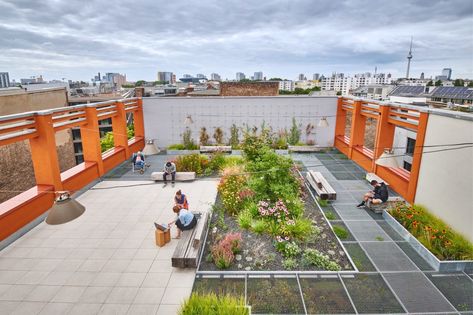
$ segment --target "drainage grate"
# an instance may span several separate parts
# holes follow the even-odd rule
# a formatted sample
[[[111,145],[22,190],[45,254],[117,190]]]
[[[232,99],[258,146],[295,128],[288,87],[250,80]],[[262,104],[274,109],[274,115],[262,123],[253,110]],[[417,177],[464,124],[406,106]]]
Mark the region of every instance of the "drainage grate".
[[[421,272],[413,272],[415,273],[383,274],[386,280],[409,312],[444,312],[455,311],[448,302],[428,280]]]
[[[420,270],[427,271],[432,271],[434,270],[431,265],[426,262],[412,247],[409,243],[405,242],[396,242],[397,244],[404,252],[417,266]]]
[[[247,303],[251,306],[253,314],[269,314],[273,313],[278,314],[303,314],[305,313],[297,280],[296,278],[272,278],[268,279],[254,278],[248,278],[247,289]]]
[[[399,233],[398,233],[385,221],[380,221],[376,223],[390,236],[392,240],[397,241],[402,241],[404,240]]]
[[[429,273],[425,273],[432,282],[445,296],[453,305],[457,310],[462,312],[469,311],[473,311],[473,282],[468,276],[461,274],[451,274]]]
[[[376,274],[359,274],[351,276],[341,276],[353,301],[358,312],[361,313],[373,313],[377,314],[382,313],[404,313],[404,310],[395,297],[380,275]]]
[[[369,243],[362,243],[361,245],[365,250],[379,271],[419,271],[416,267],[401,250],[397,247],[395,243],[391,242],[371,242]]]
[[[300,277],[301,288],[306,305],[307,313],[312,314],[338,314],[342,313],[346,314],[355,312],[352,306],[341,281],[337,278],[306,278]]]
[[[391,239],[374,221],[370,220],[371,221],[347,221],[346,224],[353,234],[355,238],[359,241],[377,241],[381,240],[388,241]]]
[[[344,243],[344,246],[350,255],[354,263],[360,272],[361,271],[376,271],[376,269],[366,255],[364,251],[358,243]]]

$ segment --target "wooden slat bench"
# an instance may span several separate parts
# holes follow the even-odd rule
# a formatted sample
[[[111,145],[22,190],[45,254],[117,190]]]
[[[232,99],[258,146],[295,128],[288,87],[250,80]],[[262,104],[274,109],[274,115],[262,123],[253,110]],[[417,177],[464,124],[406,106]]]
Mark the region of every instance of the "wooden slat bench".
[[[321,199],[328,200],[336,200],[336,192],[327,181],[320,172],[310,171],[308,171],[306,177],[306,178],[309,183],[314,189]]]
[[[203,153],[221,152],[230,153],[232,152],[232,147],[230,146],[200,146],[200,152]]]
[[[182,231],[181,236],[172,257],[172,266],[180,268],[197,268],[198,261],[200,253],[203,248],[204,239],[207,227],[208,220],[209,216],[209,212],[203,212],[196,226],[191,230],[186,231]]]
[[[367,181],[370,182],[373,180],[375,180],[379,183],[384,182],[385,185],[388,186],[390,185],[385,181],[376,175],[377,174],[371,173],[367,173],[365,178],[366,178]]]
[[[390,207],[394,204],[398,202],[402,202],[405,200],[401,197],[397,196],[390,196],[386,202],[385,203],[370,205],[370,207],[366,206],[365,207],[375,213],[381,213],[386,209]]]
[[[196,176],[196,172],[176,172],[176,176],[175,180],[178,181],[190,181],[195,180]],[[151,180],[158,181],[163,181],[163,176],[164,172],[153,172],[151,175]],[[170,182],[172,178],[169,174],[167,178]]]

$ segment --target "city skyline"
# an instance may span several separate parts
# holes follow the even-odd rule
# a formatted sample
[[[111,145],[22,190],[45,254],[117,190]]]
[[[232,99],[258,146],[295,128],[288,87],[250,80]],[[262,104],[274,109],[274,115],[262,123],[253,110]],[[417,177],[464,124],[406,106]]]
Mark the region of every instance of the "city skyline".
[[[411,77],[419,77],[422,71],[427,78],[439,75],[443,68],[453,68],[453,78],[473,78],[473,37],[472,33],[473,17],[471,1],[454,1],[434,3],[421,1],[400,3],[384,1],[373,8],[368,1],[325,1],[314,3],[310,1],[274,1],[255,4],[243,1],[238,6],[231,2],[204,1],[188,7],[184,2],[168,3],[141,0],[131,8],[125,2],[116,4],[121,10],[113,10],[108,3],[93,1],[81,6],[78,2],[0,0],[0,48],[0,71],[10,73],[10,79],[26,78],[39,73],[50,79],[90,80],[91,74],[100,71],[126,73],[130,82],[142,79],[152,81],[156,76],[156,70],[163,69],[177,74],[192,73],[219,73],[222,79],[233,79],[236,72],[251,74],[261,70],[267,78],[278,77],[295,80],[300,72],[309,78],[314,73],[328,75],[333,72],[354,73],[372,72],[376,66],[379,72],[390,73],[397,78],[404,77],[407,64],[406,56],[413,35]],[[183,37],[176,41],[176,33]]]

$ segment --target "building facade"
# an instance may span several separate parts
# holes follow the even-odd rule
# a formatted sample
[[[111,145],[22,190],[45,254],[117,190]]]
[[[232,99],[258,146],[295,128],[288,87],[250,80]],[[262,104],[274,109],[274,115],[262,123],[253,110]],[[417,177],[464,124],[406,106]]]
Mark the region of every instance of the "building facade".
[[[240,81],[246,78],[244,73],[240,72],[237,72],[236,75],[236,81]]]
[[[283,81],[279,81],[279,90],[288,91],[294,91],[295,86],[294,81],[290,80],[281,80]]]
[[[341,95],[349,95],[351,90],[354,90],[362,86],[375,84],[380,85],[393,84],[393,79],[391,74],[380,73],[374,74],[368,72],[360,74],[356,74],[353,76],[347,76],[343,73],[334,73],[329,77],[324,77],[321,81],[321,86],[322,90],[333,90],[337,92],[341,93]]]
[[[221,76],[219,74],[215,73],[211,73],[211,80],[214,81],[219,81],[221,80]]]
[[[170,84],[174,83],[173,80],[173,73],[171,72],[158,72],[157,75],[157,81],[164,81]]]
[[[254,77],[253,79],[257,81],[262,81],[263,79],[263,72],[254,72]]]
[[[10,87],[9,73],[7,72],[0,72],[0,88],[6,88]]]

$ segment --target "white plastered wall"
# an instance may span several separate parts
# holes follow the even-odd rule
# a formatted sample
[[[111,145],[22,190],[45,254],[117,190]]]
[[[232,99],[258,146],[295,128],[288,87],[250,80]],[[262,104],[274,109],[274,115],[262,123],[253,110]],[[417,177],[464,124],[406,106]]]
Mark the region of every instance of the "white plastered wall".
[[[425,206],[434,214],[442,219],[454,229],[462,234],[473,243],[473,147],[463,149],[429,153],[424,153],[422,157],[415,202]],[[459,143],[473,143],[473,121],[431,114],[430,113],[428,121],[424,146]],[[444,147],[430,148],[424,147],[424,152],[450,148]]]
[[[305,127],[310,123],[316,126],[314,130],[315,136],[311,134],[311,139],[315,139],[316,144],[322,146],[333,146],[337,97],[289,97],[281,96],[277,97],[165,97],[143,98],[146,138],[155,139],[155,143],[160,147],[164,147],[181,142],[181,136],[186,127],[184,121],[189,114],[194,122],[188,126],[191,130],[193,139],[198,143],[200,127],[205,127],[212,140],[212,136],[216,127],[223,128],[225,142],[227,142],[230,135],[230,128],[233,123],[243,128],[247,125],[251,127],[257,126],[259,131],[263,121],[275,131],[286,128],[289,130],[292,124],[292,117],[295,117],[297,124],[301,124],[301,141],[306,142]],[[322,116],[326,116],[330,127],[324,128],[316,127]],[[240,132],[240,141],[242,136]]]

